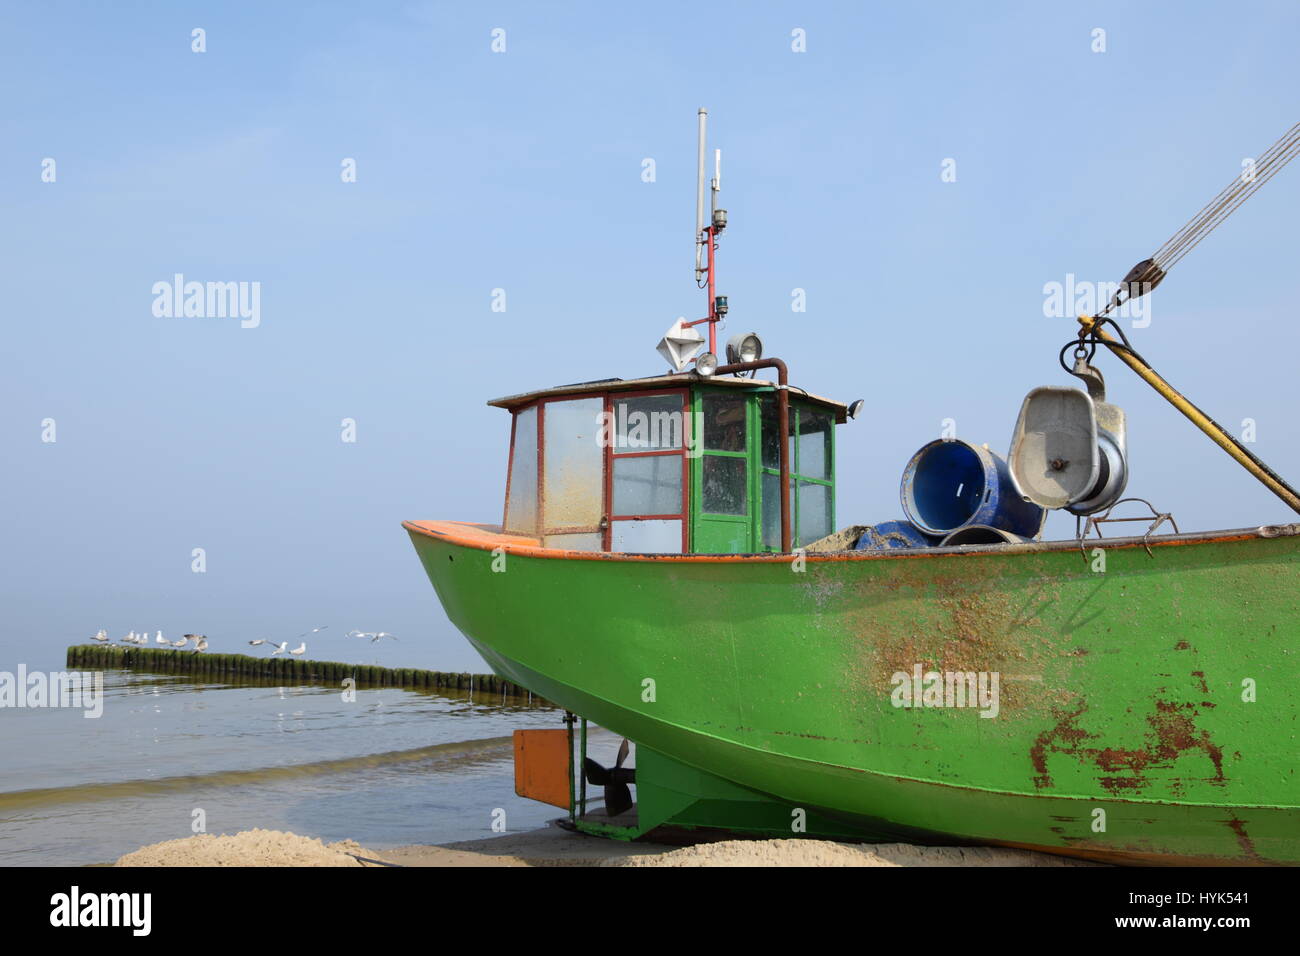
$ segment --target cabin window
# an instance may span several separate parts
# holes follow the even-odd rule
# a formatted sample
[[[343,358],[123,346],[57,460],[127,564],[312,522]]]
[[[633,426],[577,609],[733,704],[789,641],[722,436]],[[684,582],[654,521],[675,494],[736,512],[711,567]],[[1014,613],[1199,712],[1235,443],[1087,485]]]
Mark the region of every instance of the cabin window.
[[[823,411],[806,408],[802,408],[799,413],[798,432],[798,473],[808,478],[825,481],[830,479],[832,475],[830,434],[833,427],[832,418]]]
[[[603,451],[599,442],[604,402],[602,397],[546,401],[543,405],[543,428],[542,517],[545,530],[545,546],[575,547],[589,540],[589,536],[599,532],[603,511]],[[557,535],[576,535],[563,544],[553,544],[551,538]]]
[[[680,511],[682,491],[682,469],[679,455],[654,455],[615,456],[613,472],[613,508],[617,515],[654,515],[674,513]]]
[[[794,547],[801,547],[831,533],[834,529],[834,482],[833,419],[827,411],[791,400],[789,424],[791,487],[792,542]],[[759,484],[762,501],[762,542],[764,550],[780,550],[780,526],[779,429],[775,397],[766,394],[761,400],[762,454],[762,476]]]
[[[761,404],[761,430],[762,468],[780,469],[780,456],[779,425],[777,411],[777,404],[774,398],[769,395],[763,397]],[[792,470],[795,457],[796,419],[796,407],[791,402],[789,428],[789,453]]]
[[[800,480],[798,486],[797,510],[798,514],[798,540],[801,546],[824,537],[833,531],[831,520],[831,492],[830,485]]]
[[[531,406],[515,413],[514,417],[504,525],[506,530],[526,534],[537,534],[538,444],[538,406]]]
[[[686,431],[686,392],[680,391],[611,396],[612,440],[606,452],[608,459],[610,498],[608,537],[610,551],[677,553],[687,550],[685,465]]]
[[[702,410],[704,450],[741,453],[746,453],[746,440],[747,396],[714,392],[705,392],[702,397]]]
[[[704,512],[712,514],[744,516],[747,512],[747,461],[742,457],[729,457],[705,454],[702,464],[702,496],[701,507]]]
[[[682,449],[684,434],[684,420],[682,399],[678,393],[668,394],[644,395],[627,398],[616,398],[613,402],[615,444],[614,451],[618,453]]]
[[[781,543],[781,520],[779,487],[780,489],[779,472],[770,472],[765,470],[762,474],[761,481],[762,511],[762,542],[764,550],[779,550]]]

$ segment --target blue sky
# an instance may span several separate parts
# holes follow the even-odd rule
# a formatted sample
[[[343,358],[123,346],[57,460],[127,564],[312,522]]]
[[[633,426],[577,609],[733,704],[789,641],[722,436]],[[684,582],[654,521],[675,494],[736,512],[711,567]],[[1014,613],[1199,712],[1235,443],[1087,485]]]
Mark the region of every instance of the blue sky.
[[[1042,315],[1045,282],[1114,281],[1156,248],[1297,119],[1296,5],[1158,4],[406,4],[7,4],[0,8],[0,288],[5,314],[0,366],[0,594],[6,626],[0,661],[48,663],[99,628],[207,632],[219,651],[330,624],[311,657],[357,655],[340,635],[351,628],[397,632],[383,663],[479,670],[480,662],[445,619],[399,524],[403,518],[499,519],[509,421],[487,398],[567,381],[658,372],[654,345],[672,321],[705,306],[691,279],[695,110],[707,105],[731,223],[720,250],[719,291],[731,299],[730,332],[758,330],[802,387],[845,400],[866,398],[865,415],[839,432],[839,524],[898,518],[898,480],[907,458],[953,417],[960,436],[1005,451],[1022,396],[1038,384],[1070,384],[1055,359],[1074,322]],[[1228,427],[1255,419],[1258,455],[1297,481],[1294,224],[1300,166],[1285,170],[1174,270],[1153,298],[1151,326],[1129,334],[1155,366]],[[1112,399],[1128,410],[1134,493],[1172,511],[1184,530],[1289,521],[1289,511],[1111,357],[1103,358]],[[260,282],[262,322],[153,316],[151,286],[179,272],[193,280]],[[357,442],[340,441],[341,419],[356,419]],[[807,312],[790,311],[792,289],[806,289]],[[340,182],[343,159],[356,159],[357,182]],[[507,312],[491,312],[492,289],[506,289]],[[207,572],[190,571],[194,547],[206,549]],[[206,30],[206,53],[191,52],[193,28]],[[42,159],[56,160],[57,181],[41,182]],[[506,52],[491,52],[492,29],[506,30]],[[1072,521],[1055,515],[1049,533],[1072,534]],[[806,30],[807,52],[791,51],[793,29]],[[45,418],[56,420],[57,442],[40,441]],[[656,160],[656,181],[641,181],[643,158]],[[1106,29],[1106,52],[1093,53],[1093,29]],[[939,178],[946,158],[956,160],[957,181]]]

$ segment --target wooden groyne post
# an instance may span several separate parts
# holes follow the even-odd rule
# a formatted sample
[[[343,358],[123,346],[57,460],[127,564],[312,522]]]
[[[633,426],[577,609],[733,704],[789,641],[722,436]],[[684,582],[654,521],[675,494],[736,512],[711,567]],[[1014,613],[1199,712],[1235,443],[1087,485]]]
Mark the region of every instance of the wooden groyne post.
[[[103,645],[74,645],[67,648],[66,667],[89,669],[130,669],[162,674],[187,674],[215,678],[251,678],[292,682],[340,683],[347,678],[355,679],[357,686],[441,689],[470,691],[531,699],[535,702],[546,703],[522,687],[493,674],[476,674],[310,660],[287,656],[259,657],[242,654],[207,653],[173,649]]]

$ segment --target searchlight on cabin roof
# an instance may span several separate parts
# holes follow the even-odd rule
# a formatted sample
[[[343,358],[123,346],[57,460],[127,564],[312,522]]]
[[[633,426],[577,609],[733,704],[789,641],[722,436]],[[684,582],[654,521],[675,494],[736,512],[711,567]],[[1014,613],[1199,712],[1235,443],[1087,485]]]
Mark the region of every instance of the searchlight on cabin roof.
[[[731,336],[726,345],[727,362],[731,364],[754,362],[761,360],[763,352],[761,340],[757,334],[752,332]]]

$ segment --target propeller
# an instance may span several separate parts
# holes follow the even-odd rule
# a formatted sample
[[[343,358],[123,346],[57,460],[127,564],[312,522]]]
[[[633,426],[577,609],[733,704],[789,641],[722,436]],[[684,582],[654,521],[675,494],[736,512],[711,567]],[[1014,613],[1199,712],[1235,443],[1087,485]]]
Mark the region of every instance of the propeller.
[[[635,782],[635,769],[621,767],[629,753],[629,741],[625,738],[620,745],[614,767],[608,769],[589,757],[584,760],[584,771],[587,782],[594,786],[602,786],[604,790],[605,808],[607,815],[615,816],[632,808],[633,802],[629,785]]]

